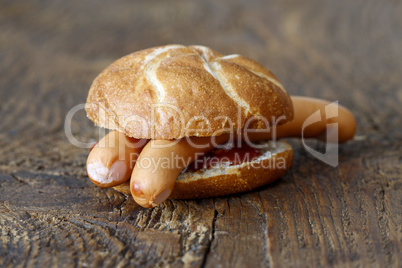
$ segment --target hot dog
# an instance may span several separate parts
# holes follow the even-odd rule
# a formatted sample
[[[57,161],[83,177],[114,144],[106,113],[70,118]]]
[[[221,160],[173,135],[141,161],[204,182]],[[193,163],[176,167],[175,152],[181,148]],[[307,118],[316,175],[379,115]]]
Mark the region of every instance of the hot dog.
[[[270,148],[255,155],[264,154],[245,162],[241,162],[215,173],[211,171],[182,172],[197,157],[232,139],[256,142],[273,138],[293,137],[316,138],[333,142],[344,142],[353,137],[356,127],[354,117],[346,108],[321,100],[303,97],[290,98],[277,78],[267,69],[255,61],[239,55],[225,56],[206,47],[198,46],[167,45],[137,52],[123,57],[104,70],[94,81],[88,95],[86,111],[89,118],[98,125],[117,130],[102,140],[111,141],[124,140],[125,145],[101,147],[97,145],[91,152],[87,162],[88,176],[100,187],[111,187],[130,194],[141,206],[148,207],[158,205],[171,195],[175,198],[207,197],[250,190],[279,178],[289,168],[292,157],[291,146],[281,143],[278,148]],[[254,168],[250,163],[266,163],[281,157],[285,160],[282,170],[277,167]],[[143,141],[143,145],[133,148],[130,144]],[[249,119],[258,118],[247,128]],[[171,143],[168,148],[156,148]],[[182,161],[171,165],[176,158]],[[276,125],[276,118],[284,118]],[[258,130],[249,133],[247,129]],[[163,160],[168,164],[162,165]]]

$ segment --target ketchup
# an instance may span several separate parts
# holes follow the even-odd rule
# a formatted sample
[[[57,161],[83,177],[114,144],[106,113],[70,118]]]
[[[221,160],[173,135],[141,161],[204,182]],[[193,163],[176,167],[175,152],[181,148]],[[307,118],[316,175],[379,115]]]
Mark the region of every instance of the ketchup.
[[[252,161],[259,157],[262,153],[259,149],[252,147],[245,143],[240,147],[235,147],[228,149],[218,149],[211,151],[207,153],[200,159],[196,160],[188,166],[188,170],[193,171],[197,171],[201,169],[206,169],[212,166],[220,165],[225,164],[234,165],[238,165],[243,163]]]

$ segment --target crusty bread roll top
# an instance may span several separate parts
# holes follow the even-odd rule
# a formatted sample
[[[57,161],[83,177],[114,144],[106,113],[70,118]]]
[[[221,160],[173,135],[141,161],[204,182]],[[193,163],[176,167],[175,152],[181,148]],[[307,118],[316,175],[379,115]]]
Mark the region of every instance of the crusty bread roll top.
[[[293,111],[290,98],[277,78],[267,69],[251,59],[238,55],[225,56],[209,48],[201,46],[165,45],[136,52],[119,59],[104,70],[94,81],[90,89],[86,106],[87,115],[96,125],[121,132],[130,137],[146,139],[177,139],[187,136],[209,136],[218,135],[223,132],[238,131],[246,126],[253,129],[265,128],[282,116],[280,123],[284,123],[293,119]]]

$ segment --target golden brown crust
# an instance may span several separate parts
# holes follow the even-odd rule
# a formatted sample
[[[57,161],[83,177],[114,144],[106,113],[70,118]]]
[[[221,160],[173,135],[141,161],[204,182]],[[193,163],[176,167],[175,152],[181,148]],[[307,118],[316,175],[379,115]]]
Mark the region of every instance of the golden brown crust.
[[[229,167],[225,175],[212,176],[205,178],[200,178],[196,179],[191,177],[184,180],[177,180],[173,191],[169,199],[187,199],[204,198],[228,195],[252,190],[262,186],[273,182],[282,176],[290,167],[293,156],[293,151],[289,144],[285,150],[275,154],[270,157],[263,160],[258,163],[254,162],[249,162],[239,166]],[[130,181],[114,187],[114,189],[127,195],[131,195],[130,190]]]
[[[209,136],[216,135],[219,130],[232,126],[234,130],[243,128],[249,118],[262,116],[272,123],[272,117],[286,116],[284,123],[292,119],[293,113],[291,102],[289,97],[276,77],[268,70],[256,62],[238,55],[225,56],[206,47],[196,46],[168,45],[144,50],[130,54],[118,60],[108,67],[94,80],[88,95],[86,109],[89,118],[99,126],[117,130],[131,137],[153,139],[176,139],[186,136]],[[259,119],[254,121],[248,126],[254,128],[266,128],[265,122]]]

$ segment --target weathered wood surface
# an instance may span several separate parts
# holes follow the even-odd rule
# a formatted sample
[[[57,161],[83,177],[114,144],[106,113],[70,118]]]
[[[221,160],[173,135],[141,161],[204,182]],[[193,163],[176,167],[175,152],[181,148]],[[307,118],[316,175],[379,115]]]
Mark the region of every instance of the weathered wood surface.
[[[401,267],[402,231],[402,124],[401,117],[402,89],[402,1],[396,1],[197,1],[26,1],[0,1],[0,267],[92,266],[141,265],[145,266],[228,267],[290,266],[301,267]],[[105,67],[119,57],[136,50],[166,43],[205,44],[225,53],[240,53],[260,61],[275,72],[290,93],[338,100],[352,110],[358,119],[358,137],[340,148],[340,166],[333,168],[309,156],[299,141],[294,140],[295,157],[291,170],[277,183],[249,193],[226,197],[191,201],[169,201],[157,208],[148,210],[135,205],[132,200],[113,190],[102,190],[91,184],[86,176],[85,163],[88,151],[74,146],[66,138],[63,126],[66,113],[75,105],[84,102],[92,79]],[[97,138],[98,131],[80,111],[74,118],[73,132],[82,142]],[[323,147],[322,143],[310,142],[312,146]]]

